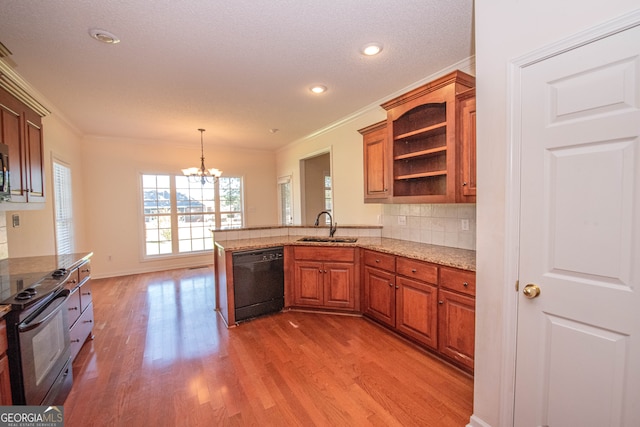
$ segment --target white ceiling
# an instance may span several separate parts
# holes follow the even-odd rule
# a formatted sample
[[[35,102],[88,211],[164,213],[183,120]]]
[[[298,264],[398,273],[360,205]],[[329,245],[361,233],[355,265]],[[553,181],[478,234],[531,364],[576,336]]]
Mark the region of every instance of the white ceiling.
[[[76,0],[54,1],[32,0],[2,0],[0,19],[0,41],[13,53],[9,60],[15,71],[33,86],[52,104],[45,105],[64,115],[82,134],[199,143],[197,128],[206,128],[205,143],[272,150],[290,143],[472,55],[472,0]],[[122,41],[112,46],[98,42],[87,34],[94,27],[116,34]],[[363,57],[358,51],[366,42],[381,42],[385,50],[376,57]],[[307,88],[318,83],[330,88],[324,95],[312,95]]]

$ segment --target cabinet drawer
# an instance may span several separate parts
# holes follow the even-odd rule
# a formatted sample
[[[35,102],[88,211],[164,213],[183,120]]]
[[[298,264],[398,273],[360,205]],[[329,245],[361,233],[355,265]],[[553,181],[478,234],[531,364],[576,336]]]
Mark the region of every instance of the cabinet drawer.
[[[90,304],[70,330],[71,348],[71,359],[74,360],[87,338],[91,333],[93,326],[93,308]]]
[[[294,258],[302,260],[325,261],[349,261],[353,262],[355,259],[355,250],[352,248],[341,248],[321,246],[298,246],[294,248]]]
[[[370,266],[375,268],[379,268],[391,272],[395,272],[396,262],[396,256],[368,250],[365,250],[363,259],[365,265]]]
[[[473,296],[475,296],[476,288],[476,280],[475,272],[444,267],[441,267],[440,272],[440,283],[441,287]]]
[[[79,289],[80,299],[80,303],[81,311],[83,311],[91,304],[92,300],[92,295],[91,280],[87,280]]]
[[[7,350],[8,346],[7,337],[6,326],[6,322],[3,318],[1,321],[0,319],[0,355],[5,353]]]
[[[91,269],[90,261],[87,261],[78,268],[78,279],[80,284],[87,280],[90,277]]]
[[[396,263],[396,268],[397,274],[425,282],[436,284],[438,283],[438,267],[435,265],[412,259],[402,257],[398,257]]]
[[[76,291],[72,292],[66,302],[67,310],[68,326],[72,327],[79,317],[81,313],[81,309],[80,296],[79,290],[74,290]]]

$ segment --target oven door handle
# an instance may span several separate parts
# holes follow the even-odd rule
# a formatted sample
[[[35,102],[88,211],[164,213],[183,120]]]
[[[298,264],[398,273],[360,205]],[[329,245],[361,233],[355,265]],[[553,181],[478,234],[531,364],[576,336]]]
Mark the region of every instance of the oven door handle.
[[[32,330],[49,321],[58,311],[62,309],[63,305],[69,297],[70,293],[68,289],[63,289],[55,296],[43,307],[36,313],[18,325],[18,332],[26,332]],[[30,323],[35,320],[46,310],[58,300],[61,298],[63,298],[54,309],[43,318],[36,321],[38,322]]]

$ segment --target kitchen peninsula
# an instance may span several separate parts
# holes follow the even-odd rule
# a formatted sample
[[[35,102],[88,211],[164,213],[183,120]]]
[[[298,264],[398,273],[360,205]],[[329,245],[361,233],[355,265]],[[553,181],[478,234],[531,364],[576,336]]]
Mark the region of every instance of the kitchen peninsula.
[[[233,254],[238,252],[278,247],[284,248],[284,308],[292,310],[299,309],[362,315],[409,339],[469,372],[473,372],[475,313],[475,251],[380,237],[375,231],[360,227],[343,227],[338,239],[316,242],[302,241],[303,237],[325,235],[325,229],[308,227],[267,227],[234,231],[214,231],[215,248],[216,308],[228,326],[235,326],[234,303]],[[345,242],[347,236],[356,238],[356,242]]]

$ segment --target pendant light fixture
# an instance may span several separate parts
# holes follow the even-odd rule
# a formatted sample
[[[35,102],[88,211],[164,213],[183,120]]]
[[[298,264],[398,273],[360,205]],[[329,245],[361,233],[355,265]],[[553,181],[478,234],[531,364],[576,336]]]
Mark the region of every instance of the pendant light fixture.
[[[188,168],[186,169],[182,169],[183,174],[188,177],[192,182],[196,182],[200,181],[203,186],[206,183],[214,183],[221,175],[223,172],[215,168],[207,169],[204,164],[203,135],[206,129],[197,129],[200,133],[201,137],[201,164],[199,168],[195,167]]]

